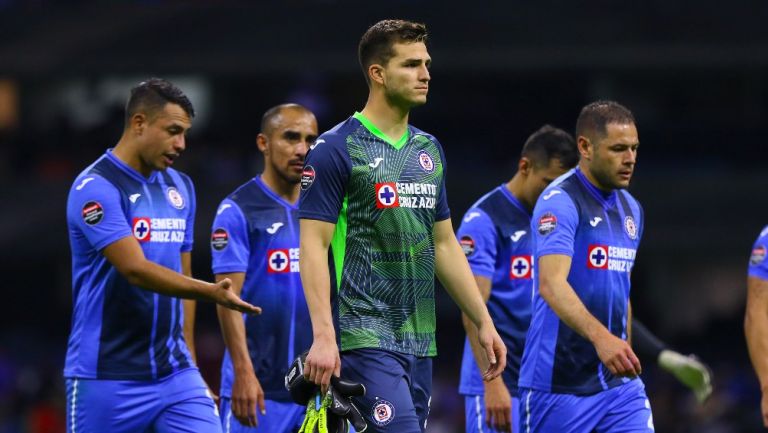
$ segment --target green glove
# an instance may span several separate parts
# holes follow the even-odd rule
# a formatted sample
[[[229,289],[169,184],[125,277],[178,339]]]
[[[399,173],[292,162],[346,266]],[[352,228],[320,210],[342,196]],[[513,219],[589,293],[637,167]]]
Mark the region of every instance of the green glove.
[[[327,422],[327,410],[332,401],[329,393],[321,400],[319,392],[314,398],[310,399],[308,403],[305,417],[301,427],[298,433],[328,433]]]

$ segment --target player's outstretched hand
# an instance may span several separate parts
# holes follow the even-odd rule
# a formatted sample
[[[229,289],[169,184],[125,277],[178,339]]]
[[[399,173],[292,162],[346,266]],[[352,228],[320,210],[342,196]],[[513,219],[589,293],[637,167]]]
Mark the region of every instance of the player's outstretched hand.
[[[304,369],[304,375],[306,379],[316,384],[321,386],[321,392],[324,396],[327,391],[330,381],[331,375],[340,376],[340,357],[337,345],[334,337],[329,336],[324,338],[315,338],[307,356]]]
[[[253,370],[247,372],[235,373],[235,379],[232,387],[231,404],[232,413],[235,417],[243,426],[252,427],[258,427],[258,422],[256,412],[257,408],[262,415],[266,414],[263,390],[253,371]]]
[[[230,309],[254,315],[261,314],[262,310],[260,307],[254,306],[244,301],[238,296],[231,291],[231,281],[229,278],[225,278],[214,284],[214,292],[213,296],[216,303]]]
[[[488,362],[489,362],[487,370],[483,374],[483,380],[487,381],[495,378],[499,376],[506,366],[506,356],[507,350],[501,338],[497,332],[493,324],[490,319],[478,328],[478,342],[485,351]]]
[[[512,401],[510,393],[506,386],[500,377],[484,383],[484,394],[486,413],[486,423],[488,427],[497,432],[512,432]]]
[[[615,336],[606,330],[600,337],[595,340],[594,345],[600,359],[610,371],[614,375],[622,377],[635,377],[641,374],[641,366],[639,360],[627,342]]]

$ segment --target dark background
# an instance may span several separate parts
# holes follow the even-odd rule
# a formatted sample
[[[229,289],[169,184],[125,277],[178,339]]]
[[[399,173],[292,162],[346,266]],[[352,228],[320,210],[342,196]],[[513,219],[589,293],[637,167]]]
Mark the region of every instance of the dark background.
[[[524,139],[545,122],[572,131],[580,107],[596,99],[614,98],[635,111],[640,137],[639,162],[630,191],[644,204],[648,224],[633,277],[633,302],[637,318],[682,353],[696,353],[714,368],[715,393],[704,406],[697,405],[689,392],[646,359],[644,374],[658,432],[760,432],[759,387],[749,364],[742,328],[747,263],[752,243],[766,221],[763,168],[768,134],[768,2],[583,1],[451,2],[432,0],[395,0],[386,2],[316,1],[211,2],[207,1],[0,1],[0,272],[3,301],[0,317],[0,432],[63,432],[64,394],[61,373],[71,315],[70,259],[64,214],[67,191],[75,175],[117,141],[122,130],[122,106],[132,85],[151,75],[171,79],[187,92],[200,112],[177,167],[193,176],[199,196],[194,271],[199,278],[211,279],[208,231],[216,205],[231,190],[261,170],[255,140],[261,114],[271,106],[288,101],[299,102],[314,110],[324,131],[364,106],[367,90],[356,59],[356,44],[367,27],[382,18],[398,17],[426,21],[431,34],[432,80],[428,104],[412,111],[411,123],[439,137],[447,152],[449,199],[455,224],[475,199],[511,176]],[[456,393],[463,335],[458,308],[438,290],[438,344],[430,432],[459,432],[463,423],[463,402]],[[202,304],[199,315],[197,343],[203,375],[216,387],[222,347],[212,304]]]

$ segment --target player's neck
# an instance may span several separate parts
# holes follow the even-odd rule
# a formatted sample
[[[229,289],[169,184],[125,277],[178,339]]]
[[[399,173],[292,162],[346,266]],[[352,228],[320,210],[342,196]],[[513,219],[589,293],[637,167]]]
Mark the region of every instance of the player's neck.
[[[299,198],[300,190],[298,184],[288,182],[280,176],[276,174],[274,170],[266,168],[261,177],[262,182],[273,192],[288,203],[295,205]]]
[[[533,203],[529,200],[527,198],[524,193],[524,178],[518,173],[509,181],[505,185],[508,191],[524,206],[529,210],[532,210],[535,203]]]
[[[578,166],[580,171],[584,176],[593,186],[602,191],[606,193],[610,193],[614,190],[611,188],[607,188],[600,184],[583,161],[580,161]]]
[[[387,101],[385,97],[377,97],[371,94],[361,114],[369,120],[384,134],[393,141],[397,141],[406,133],[409,116],[409,109],[404,108],[392,105]]]
[[[115,146],[112,151],[113,155],[127,165],[132,168],[143,176],[147,178],[151,175],[152,169],[143,164],[139,155],[130,141],[124,136],[123,136]]]

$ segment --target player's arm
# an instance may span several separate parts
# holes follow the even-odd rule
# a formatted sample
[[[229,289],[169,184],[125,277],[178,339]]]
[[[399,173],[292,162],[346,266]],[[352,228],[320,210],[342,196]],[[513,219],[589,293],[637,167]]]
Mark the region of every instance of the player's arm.
[[[751,361],[760,383],[762,394],[762,401],[761,406],[764,426],[768,427],[768,281],[754,275],[750,275],[747,280],[747,301],[744,324],[746,340]]]
[[[103,249],[104,256],[130,284],[165,295],[188,299],[200,299],[209,300],[226,307],[252,314],[260,314],[261,309],[244,302],[230,291],[231,281],[226,279],[214,284],[191,278],[176,272],[146,259],[137,240],[129,236],[120,239],[110,244]]]
[[[594,345],[600,359],[614,375],[631,377],[639,375],[641,371],[640,363],[636,356],[627,342],[615,336],[598,320],[588,311],[567,280],[572,260],[570,256],[559,254],[552,254],[539,257],[538,264],[539,292],[541,296],[564,323],[589,341]]]
[[[484,371],[483,376],[484,380],[489,380],[500,375],[506,365],[506,348],[496,330],[472,274],[464,254],[454,234],[450,218],[434,223],[433,233],[435,244],[435,263],[437,277],[461,310],[478,329],[478,341],[485,353],[479,365]]]
[[[250,427],[258,426],[256,413],[257,404],[261,413],[265,414],[264,392],[255,374],[254,368],[247,348],[245,327],[242,314],[235,311],[217,305],[217,312],[225,344],[228,350],[232,361],[234,372],[234,381],[232,386],[231,405],[233,414],[242,425]],[[232,281],[231,289],[233,294],[240,296],[245,278],[245,273],[241,272],[216,274],[215,278],[217,282],[227,279]]]
[[[194,330],[196,314],[196,301],[191,299],[182,300],[184,313],[183,330],[184,338],[193,360],[197,364],[196,352],[194,334]],[[181,252],[181,260],[182,274],[187,277],[192,278],[191,261],[191,252]]]
[[[300,219],[300,275],[312,324],[313,334],[313,342],[306,360],[305,376],[314,383],[327,387],[330,382],[331,373],[338,376],[340,372],[340,360],[333,323],[330,300],[330,277],[328,265],[328,254],[331,241],[335,228],[335,224],[319,220],[305,219]]]
[[[511,425],[512,421],[511,416],[512,403],[511,395],[500,375],[498,377],[484,382],[484,394],[486,413],[486,424],[490,427],[498,431],[503,431],[507,432],[511,431]],[[486,358],[485,352],[479,343],[477,327],[473,323],[466,314],[462,313],[462,319],[475,360],[479,363]],[[481,296],[486,304],[490,296],[492,283],[490,279],[486,277],[475,275],[474,277]]]

